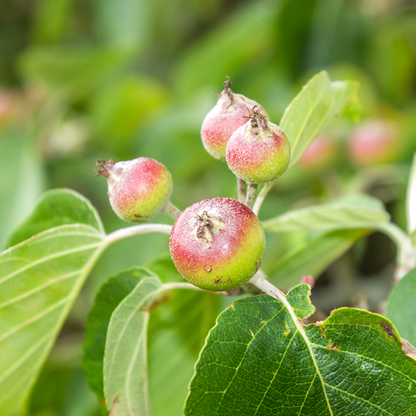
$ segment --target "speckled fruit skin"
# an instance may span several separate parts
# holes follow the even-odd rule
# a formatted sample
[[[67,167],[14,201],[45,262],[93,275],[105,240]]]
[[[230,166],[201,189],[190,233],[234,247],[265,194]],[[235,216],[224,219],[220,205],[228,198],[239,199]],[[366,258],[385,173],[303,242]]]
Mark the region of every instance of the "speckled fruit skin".
[[[228,165],[235,175],[244,180],[251,183],[263,183],[272,181],[282,175],[288,167],[290,159],[290,144],[283,130],[275,124],[270,122],[260,114],[256,113],[246,124],[235,131],[229,139],[226,150],[226,157]]]
[[[108,169],[108,193],[111,206],[117,215],[122,219],[129,222],[138,223],[146,222],[159,214],[169,201],[172,192],[173,184],[172,178],[170,173],[163,164],[155,160],[143,157],[129,161],[125,161],[116,163]]]
[[[263,227],[257,216],[245,205],[238,201],[228,198],[214,198],[199,202],[187,208],[177,219],[172,229],[170,237],[170,251],[172,259],[179,273],[187,280],[196,286],[206,290],[217,291],[229,290],[239,286],[254,276],[261,264],[265,249],[265,235]]]
[[[227,88],[222,91],[216,104],[210,112],[208,113],[203,121],[201,129],[201,136],[204,147],[214,158],[221,160],[225,159],[225,155],[227,143],[234,131],[246,123],[251,111],[254,107],[267,117],[265,110],[256,102],[240,94],[236,94]]]

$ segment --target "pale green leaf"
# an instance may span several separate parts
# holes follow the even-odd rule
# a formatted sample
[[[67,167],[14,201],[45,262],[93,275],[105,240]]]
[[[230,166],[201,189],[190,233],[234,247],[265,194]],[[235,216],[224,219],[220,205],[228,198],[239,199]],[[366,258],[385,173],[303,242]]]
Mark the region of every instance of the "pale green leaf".
[[[119,305],[112,315],[108,329],[104,360],[104,389],[107,408],[113,416],[123,416],[128,415],[133,416],[152,415],[148,389],[147,370],[147,328],[149,317],[149,309],[155,296],[162,288],[162,282],[154,276],[144,278],[136,287]]]
[[[84,224],[89,225],[101,233],[104,233],[102,224],[97,212],[90,202],[82,195],[70,189],[56,189],[45,192],[39,200],[35,208],[30,215],[21,222],[13,231],[8,240],[8,247],[15,245],[35,235],[48,229],[62,225],[75,224]]]
[[[0,407],[5,415],[11,414],[19,409],[27,397],[77,295],[103,247],[103,235],[91,226],[82,224],[72,224],[58,227],[45,231],[32,238],[9,249],[0,255]]]
[[[291,166],[297,161],[312,141],[330,121],[334,116],[341,113],[352,104],[351,103],[357,100],[357,94],[358,84],[351,81],[339,81],[331,82],[327,72],[323,71],[316,75],[304,86],[302,90],[294,99],[286,110],[280,123],[280,127],[284,130],[289,140],[291,147]]]
[[[343,229],[374,229],[381,223],[389,222],[390,217],[379,200],[364,195],[360,195],[354,198],[350,198],[326,204],[313,206],[307,208],[291,211],[278,217],[263,222],[264,230],[276,232],[286,232],[316,230],[323,230],[327,231]]]
[[[303,276],[310,276],[316,278],[334,261],[347,251],[354,244],[361,238],[368,234],[368,230],[340,230],[330,232],[310,240],[302,246],[290,252],[286,255],[280,258],[270,267],[266,270],[274,284],[283,289],[289,289],[300,282]]]
[[[109,279],[101,288],[95,299],[94,304],[90,311],[86,328],[82,362],[86,378],[91,389],[96,395],[103,410],[106,409],[104,397],[104,386],[103,382],[105,346],[108,328],[112,314],[117,307],[134,289],[143,277],[150,276],[149,272],[141,268],[133,267]]]
[[[416,361],[407,356],[402,349],[400,337],[390,321],[382,316],[361,310],[345,308],[334,311],[328,319],[321,323],[304,326],[301,320],[313,312],[313,308],[308,302],[308,285],[300,285],[291,290],[285,299],[278,300],[266,295],[251,297],[237,301],[218,317],[217,324],[211,331],[196,367],[185,409],[185,415],[192,416],[234,415],[245,416],[253,415],[260,416],[281,415],[288,416],[311,415],[345,416],[358,415],[378,416],[416,415]]]
[[[388,300],[386,311],[386,316],[392,321],[399,331],[402,337],[404,338],[414,345],[416,345],[416,282],[416,269],[413,269],[401,280],[397,284],[393,289]]]

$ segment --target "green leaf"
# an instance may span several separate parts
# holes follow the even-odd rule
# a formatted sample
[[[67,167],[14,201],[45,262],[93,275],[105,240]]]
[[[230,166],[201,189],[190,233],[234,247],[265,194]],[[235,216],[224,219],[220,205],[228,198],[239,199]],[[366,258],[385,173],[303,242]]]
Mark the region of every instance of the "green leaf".
[[[246,298],[235,302],[220,315],[216,325],[210,333],[197,365],[185,408],[185,415],[207,416],[228,414],[249,415],[326,415],[349,416],[353,414],[380,415],[411,415],[416,413],[416,361],[406,356],[402,350],[400,337],[389,320],[381,316],[360,310],[344,308],[337,310],[325,321],[319,325],[313,324],[306,327],[300,321],[313,311],[307,296],[308,285],[300,285],[291,290],[283,302],[265,295]]]
[[[150,393],[153,411],[155,416],[176,416],[182,414],[183,404],[188,392],[189,381],[193,375],[195,363],[209,331],[213,326],[220,311],[222,297],[215,294],[188,290],[176,290],[170,292],[168,301],[152,310],[149,328],[149,379]]]
[[[343,254],[354,244],[368,233],[368,230],[344,230],[340,231],[333,231],[310,240],[303,246],[292,251],[277,260],[267,271],[267,272],[274,284],[283,289],[289,289],[300,282],[302,278],[307,275],[317,278],[329,265]]]
[[[90,311],[86,328],[82,363],[87,381],[91,389],[97,396],[98,400],[101,405],[104,403],[104,386],[103,382],[104,366],[104,357],[107,332],[111,317],[114,311],[118,306],[134,289],[143,277],[149,276],[149,272],[141,268],[135,267],[121,273],[116,276],[109,279],[101,288]]]
[[[103,226],[96,210],[88,200],[77,192],[67,189],[55,189],[47,192],[43,194],[32,213],[19,224],[9,237],[7,247],[15,245],[35,235],[48,229],[62,225],[77,224],[83,224],[91,226],[101,233],[104,233]]]
[[[331,82],[327,72],[323,71],[316,75],[304,86],[302,90],[294,99],[286,110],[280,123],[280,127],[284,130],[289,140],[291,147],[291,166],[297,161],[312,141],[330,121],[336,115],[342,113],[357,102],[357,94],[358,84],[351,81],[339,81]]]
[[[353,198],[350,198],[327,204],[312,206],[307,208],[291,211],[285,214],[267,221],[263,222],[265,230],[276,232],[289,232],[321,229],[327,231],[345,229],[374,229],[381,223],[389,222],[390,217],[379,200],[363,195],[359,195]]]
[[[162,282],[155,276],[143,278],[133,291],[119,305],[112,315],[108,330],[104,361],[104,389],[107,408],[113,416],[136,415],[152,415],[148,389],[147,372],[147,328],[149,317],[149,309],[155,296],[163,287]]]
[[[0,255],[0,406],[3,414],[11,414],[19,409],[27,397],[52,346],[87,276],[103,248],[103,235],[97,229],[85,224],[72,224],[58,227],[45,231],[30,239],[7,250]]]
[[[399,331],[402,337],[404,338],[414,345],[416,345],[416,301],[416,269],[412,269],[403,279],[401,279],[393,289],[388,300],[386,311],[386,316],[392,321]]]
[[[409,234],[410,234],[416,231],[416,154],[415,154],[412,165],[408,185],[406,203],[407,229]]]

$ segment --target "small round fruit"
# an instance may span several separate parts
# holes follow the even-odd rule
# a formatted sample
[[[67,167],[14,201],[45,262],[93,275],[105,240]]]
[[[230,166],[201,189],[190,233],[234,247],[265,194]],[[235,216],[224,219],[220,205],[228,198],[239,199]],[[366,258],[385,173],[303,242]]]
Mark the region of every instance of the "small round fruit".
[[[228,140],[235,130],[246,123],[249,116],[249,111],[254,107],[267,118],[267,114],[260,104],[252,100],[247,98],[243,95],[233,93],[230,87],[232,84],[229,79],[224,82],[224,89],[219,96],[217,103],[207,115],[203,121],[201,129],[201,136],[204,147],[214,158],[224,160]]]
[[[282,175],[286,170],[290,161],[290,144],[285,134],[281,128],[275,124],[269,122],[267,118],[260,113],[256,111],[247,123],[235,131],[230,138],[227,145],[226,154],[227,164],[234,174],[247,182],[254,183],[263,183],[272,181]]]
[[[265,249],[265,235],[263,227],[257,216],[245,205],[233,199],[227,198],[214,198],[199,202],[185,209],[175,222],[170,235],[170,251],[172,259],[179,273],[187,280],[196,286],[206,290],[216,291],[229,290],[239,286],[254,276],[261,264]]]
[[[98,171],[98,175],[106,176],[108,183],[108,194],[111,206],[116,214],[122,219],[129,222],[138,223],[147,222],[161,212],[169,202],[173,187],[173,183],[171,175],[164,165],[157,161],[152,159],[142,157],[130,161],[126,161],[115,163],[111,158],[108,162],[100,160],[97,161]]]

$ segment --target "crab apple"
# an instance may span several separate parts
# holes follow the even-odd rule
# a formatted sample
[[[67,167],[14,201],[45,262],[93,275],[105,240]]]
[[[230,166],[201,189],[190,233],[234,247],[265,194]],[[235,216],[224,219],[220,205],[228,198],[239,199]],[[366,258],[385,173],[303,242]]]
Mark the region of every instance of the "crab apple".
[[[320,135],[316,137],[306,149],[302,155],[299,160],[301,166],[308,170],[318,170],[322,168],[326,167],[332,163],[335,159],[337,155],[337,150],[336,143],[333,137],[325,135]]]
[[[148,221],[157,215],[166,207],[169,202],[173,187],[173,183],[171,175],[164,165],[153,159],[141,157],[130,161],[124,161],[116,163],[111,159],[109,161],[97,160],[98,171],[97,175],[106,176],[108,184],[108,194],[111,206],[116,214],[122,219],[129,222],[138,223],[142,223]]]
[[[179,273],[187,280],[196,286],[206,290],[216,291],[229,290],[239,286],[254,276],[261,264],[265,249],[265,235],[263,227],[260,221],[250,208],[240,202],[230,198],[215,198],[201,201],[185,209],[177,219],[170,234],[170,251],[172,259]]]
[[[236,176],[250,183],[263,183],[272,181],[282,175],[288,167],[290,159],[290,144],[285,134],[281,128],[275,124],[271,123],[264,115],[255,110],[254,114],[246,124],[242,126],[233,133],[228,142],[226,150],[226,157],[228,166]]]
[[[203,121],[201,129],[201,136],[204,147],[214,158],[222,160],[225,159],[225,155],[227,143],[230,137],[236,129],[245,124],[249,115],[249,111],[254,107],[266,117],[268,117],[267,114],[260,104],[252,100],[247,98],[243,95],[234,93],[230,88],[232,84],[227,76],[228,80],[224,82],[224,89],[219,95],[217,103],[207,115]]]

